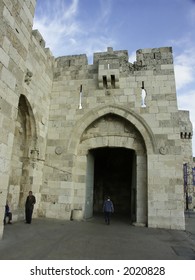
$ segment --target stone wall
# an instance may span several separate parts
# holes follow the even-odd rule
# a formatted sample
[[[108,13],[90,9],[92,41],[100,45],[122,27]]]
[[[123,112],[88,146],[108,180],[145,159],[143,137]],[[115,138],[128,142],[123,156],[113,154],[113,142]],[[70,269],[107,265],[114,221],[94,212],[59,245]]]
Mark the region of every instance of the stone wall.
[[[42,179],[42,171],[45,155],[45,150],[48,118],[50,97],[53,76],[52,69],[52,65],[54,60],[49,50],[44,48],[44,41],[38,31],[32,31],[34,12],[36,0],[16,1],[5,1],[0,2],[0,97],[0,126],[1,130],[0,141],[0,174],[1,178],[0,183],[0,219],[3,220],[5,203],[7,198],[13,213],[13,219],[24,218],[24,204],[25,196],[30,189],[35,193],[39,202],[39,190]],[[21,178],[25,179],[25,188],[21,187]],[[3,227],[1,223],[0,230],[0,235],[2,235]],[[26,138],[26,142],[19,143]],[[27,174],[24,177],[24,169]],[[26,102],[19,102],[23,99]],[[19,204],[21,209],[18,211]],[[23,120],[20,118],[23,114]]]
[[[115,146],[124,147],[124,138],[119,136],[117,130],[111,139],[109,135],[94,136],[87,149],[83,143],[82,137],[88,127],[100,117],[110,113],[121,116],[135,126],[142,135],[147,155],[147,181],[143,178],[140,182],[140,186],[144,182],[148,197],[147,206],[148,212],[139,218],[141,223],[147,215],[147,225],[154,227],[176,228],[183,229],[184,223],[183,176],[182,171],[183,157],[182,146],[186,153],[191,154],[190,149],[187,151],[181,140],[179,113],[177,104],[174,71],[172,51],[171,47],[138,50],[136,62],[132,64],[128,62],[128,51],[114,51],[110,47],[106,52],[94,54],[94,65],[87,64],[85,55],[63,57],[56,59],[50,111],[46,163],[44,175],[44,185],[42,191],[43,199],[41,204],[43,215],[47,216],[67,218],[71,217],[71,210],[79,208],[85,213],[86,191],[86,173],[87,167],[86,156],[91,147]],[[132,145],[128,148],[134,149]]]

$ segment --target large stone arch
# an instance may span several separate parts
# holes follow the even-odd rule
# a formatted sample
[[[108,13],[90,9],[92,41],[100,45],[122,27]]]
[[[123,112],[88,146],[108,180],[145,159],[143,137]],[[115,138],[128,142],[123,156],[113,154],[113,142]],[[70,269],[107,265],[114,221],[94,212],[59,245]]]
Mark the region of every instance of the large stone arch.
[[[14,219],[18,219],[23,218],[24,211],[24,207],[25,199],[28,193],[32,188],[33,182],[34,165],[37,159],[37,155],[38,151],[37,146],[37,131],[35,119],[32,108],[28,100],[25,95],[20,95],[18,106],[18,111],[14,135],[14,140],[12,152],[11,165],[11,170],[9,179],[8,192],[8,196],[7,198],[10,205],[13,213]]]
[[[74,195],[73,202],[73,208],[82,210],[84,217],[89,217],[87,207],[91,205],[90,197],[92,197],[93,171],[94,158],[90,152],[92,149],[96,149],[104,147],[110,147],[130,149],[135,151],[136,159],[134,186],[136,194],[136,216],[134,220],[136,223],[147,224],[147,154],[155,154],[156,146],[155,140],[150,128],[147,125],[143,119],[127,108],[111,105],[109,106],[102,106],[97,108],[83,117],[76,125],[69,143],[69,150],[71,150],[74,155],[73,179],[74,193],[79,195],[79,200],[77,195]],[[113,128],[98,131],[97,126],[105,125],[105,119],[114,118],[110,121],[111,127],[114,122],[117,129]],[[123,129],[119,125],[123,123]]]
[[[68,149],[71,153],[76,154],[76,151],[82,135],[86,128],[92,123],[99,118],[107,114],[111,113],[119,116],[122,117],[127,120],[135,126],[142,136],[144,140],[146,146],[147,154],[151,154],[156,153],[157,146],[156,143],[155,138],[152,131],[143,118],[130,109],[124,106],[108,105],[103,105],[97,107],[86,114],[81,118],[78,120],[70,136],[70,139],[68,145]]]

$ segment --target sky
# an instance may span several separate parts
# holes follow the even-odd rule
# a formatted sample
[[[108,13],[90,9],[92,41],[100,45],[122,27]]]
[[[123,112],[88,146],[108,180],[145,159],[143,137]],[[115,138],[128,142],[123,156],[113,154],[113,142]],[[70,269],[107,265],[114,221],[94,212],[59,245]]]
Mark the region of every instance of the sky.
[[[93,64],[93,52],[99,52],[106,51],[108,47],[113,47],[114,50],[128,50],[129,56],[129,61],[133,63],[136,59],[135,56],[136,50],[147,48],[172,47],[173,51],[178,104],[178,108],[182,110],[188,110],[190,113],[190,118],[193,125],[193,154],[195,157],[195,111],[194,107],[195,101],[195,0],[54,0],[37,0],[33,29],[38,29],[46,42],[46,47],[50,48],[51,52],[55,57],[68,55],[83,54],[87,55],[89,64]]]

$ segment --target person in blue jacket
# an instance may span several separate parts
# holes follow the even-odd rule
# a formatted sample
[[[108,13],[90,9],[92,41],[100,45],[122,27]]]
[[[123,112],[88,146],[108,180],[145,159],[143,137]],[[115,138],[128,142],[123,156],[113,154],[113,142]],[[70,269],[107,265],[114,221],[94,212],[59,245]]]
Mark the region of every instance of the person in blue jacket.
[[[103,210],[106,224],[109,225],[110,223],[111,213],[114,213],[114,208],[113,203],[110,198],[109,195],[105,200],[103,206]]]
[[[12,214],[9,207],[8,203],[6,200],[5,210],[4,221],[4,225],[6,225],[6,217],[8,217],[8,224],[12,224]]]

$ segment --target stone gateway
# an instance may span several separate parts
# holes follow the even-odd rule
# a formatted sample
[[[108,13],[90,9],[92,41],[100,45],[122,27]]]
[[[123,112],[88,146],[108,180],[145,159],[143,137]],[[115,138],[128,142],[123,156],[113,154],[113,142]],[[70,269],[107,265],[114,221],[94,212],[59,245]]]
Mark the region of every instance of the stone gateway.
[[[183,163],[192,161],[192,127],[189,117],[189,112],[178,110],[175,81],[172,48],[166,47],[136,50],[136,62],[130,64],[127,50],[114,51],[110,46],[105,52],[94,53],[93,64],[89,65],[85,54],[59,57],[55,58],[45,46],[45,42],[38,30],[32,30],[36,0],[16,0],[13,5],[11,1],[1,1],[0,8],[0,125],[1,129],[0,140],[0,216],[2,223],[0,227],[0,237],[3,233],[4,204],[8,201],[15,221],[24,219],[24,206],[27,195],[31,189],[37,200],[34,210],[34,217],[46,217],[66,220],[73,219],[87,219],[102,211],[102,206],[105,195],[110,195],[115,206],[116,215],[128,216],[129,223],[157,228],[176,229],[185,230],[184,203]]]

